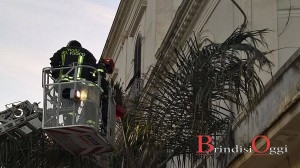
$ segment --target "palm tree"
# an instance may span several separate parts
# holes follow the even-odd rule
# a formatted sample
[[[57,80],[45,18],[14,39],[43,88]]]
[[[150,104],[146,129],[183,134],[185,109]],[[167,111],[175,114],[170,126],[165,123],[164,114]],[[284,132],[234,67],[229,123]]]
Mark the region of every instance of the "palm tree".
[[[123,142],[119,142],[119,150],[115,156],[120,162],[115,167],[164,167],[168,161],[173,160],[177,156],[179,165],[188,160],[193,162],[199,160],[205,161],[207,156],[197,156],[198,145],[197,140],[197,135],[213,135],[216,139],[221,138],[225,139],[225,143],[233,145],[231,127],[234,120],[234,116],[235,112],[243,110],[248,112],[252,110],[260,96],[264,86],[258,74],[257,70],[269,71],[272,64],[266,56],[269,52],[260,51],[259,46],[267,46],[263,36],[269,29],[250,31],[245,30],[247,22],[245,17],[244,23],[238,28],[222,43],[211,42],[207,46],[201,47],[204,44],[199,43],[195,36],[187,41],[186,46],[175,49],[173,56],[165,56],[161,68],[155,68],[154,80],[148,81],[150,87],[143,90],[140,97],[130,101],[127,105],[127,111],[128,113],[122,121],[120,126],[121,130],[119,136],[123,138]]]

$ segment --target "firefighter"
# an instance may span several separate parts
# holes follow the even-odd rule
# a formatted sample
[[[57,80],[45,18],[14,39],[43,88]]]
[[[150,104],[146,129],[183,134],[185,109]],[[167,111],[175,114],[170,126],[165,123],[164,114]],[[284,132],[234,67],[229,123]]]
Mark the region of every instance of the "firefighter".
[[[74,76],[74,70],[70,72],[69,68],[57,70],[52,70],[51,74],[52,76],[55,80],[55,82],[67,82],[75,80],[84,80],[93,81],[93,75],[94,69],[93,69],[96,65],[96,60],[92,53],[87,50],[88,49],[83,48],[79,41],[73,40],[71,40],[67,45],[66,47],[63,47],[55,53],[54,53],[53,57],[50,58],[50,64],[52,68],[69,67],[73,65],[87,65],[92,67],[93,68],[83,67],[78,66],[76,76]],[[74,113],[73,111],[65,114],[67,115],[64,115],[64,124],[67,125],[71,125],[72,123],[72,118],[76,117],[77,113],[79,113],[78,111],[79,107],[75,107],[78,108]],[[68,101],[63,99],[61,100],[63,105],[68,105]],[[88,116],[88,113],[82,113],[84,114]],[[87,103],[89,102],[85,102],[85,104]]]
[[[50,58],[51,62],[50,63],[51,67],[55,68],[60,67],[67,67],[75,64],[76,65],[88,65],[94,67],[96,66],[96,60],[92,53],[87,50],[87,49],[83,48],[79,42],[75,40],[71,40],[67,45],[66,47],[63,47],[55,53],[54,54],[52,58]],[[61,79],[63,81],[74,80],[73,75],[74,71],[67,75],[66,74],[69,70],[70,69],[66,69],[64,70],[56,71],[52,71],[52,77],[57,80]],[[78,70],[77,77],[76,75],[77,80],[80,79],[85,79],[91,81],[93,80],[93,70],[89,68],[85,68],[79,67]]]
[[[114,69],[115,64],[113,60],[109,58],[100,58],[100,59],[97,64],[97,70],[101,75],[101,86],[103,90],[103,92],[101,96],[102,112],[101,110],[102,116],[103,125],[101,126],[102,132],[106,133],[107,129],[108,112],[109,94],[109,83],[106,79],[106,74],[112,74]]]

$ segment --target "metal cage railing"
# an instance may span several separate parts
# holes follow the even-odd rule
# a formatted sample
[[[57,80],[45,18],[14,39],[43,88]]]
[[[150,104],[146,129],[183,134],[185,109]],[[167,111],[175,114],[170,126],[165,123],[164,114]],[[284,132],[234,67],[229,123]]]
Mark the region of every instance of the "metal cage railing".
[[[107,126],[103,128],[103,123],[101,111],[102,106],[101,101],[101,97],[103,90],[101,87],[101,74],[97,72],[95,68],[87,65],[75,65],[70,67],[50,68],[44,68],[42,74],[42,83],[44,96],[43,97],[44,102],[43,103],[44,109],[43,113],[42,128],[47,129],[60,128],[76,126],[89,126],[101,134],[110,144],[114,144],[115,130],[115,102],[112,95],[113,95],[111,87],[109,87],[108,92]],[[90,81],[83,78],[77,78],[78,70],[80,68],[88,68],[91,72],[95,72],[94,76],[96,80]],[[58,72],[64,70],[65,74],[56,79],[52,75],[53,72]],[[75,97],[78,92],[83,97]],[[102,129],[106,127],[106,131]]]
[[[44,105],[43,120],[42,124],[44,129],[51,128],[63,127],[77,125],[87,125],[92,127],[99,132],[99,126],[101,123],[101,115],[99,115],[101,110],[100,103],[100,98],[102,90],[101,87],[101,77],[99,73],[97,73],[95,68],[89,66],[83,65],[78,66],[55,68],[43,68],[43,78],[42,83],[44,94]],[[82,78],[79,79],[77,78],[78,68],[88,68],[92,70],[90,71],[96,73],[95,82],[86,80]],[[60,71],[62,70],[69,70],[66,74],[57,79],[53,78],[51,74],[55,71]],[[68,81],[64,81],[64,76],[68,76]]]

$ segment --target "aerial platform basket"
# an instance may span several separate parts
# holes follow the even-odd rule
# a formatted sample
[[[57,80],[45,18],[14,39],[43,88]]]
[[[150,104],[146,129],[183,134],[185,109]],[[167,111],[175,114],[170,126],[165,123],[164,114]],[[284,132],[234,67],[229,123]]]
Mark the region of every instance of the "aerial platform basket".
[[[88,155],[99,154],[112,151],[114,146],[115,112],[115,105],[111,95],[111,91],[109,89],[108,114],[108,122],[106,127],[103,126],[101,111],[101,101],[100,99],[102,91],[100,74],[96,74],[96,82],[88,81],[84,79],[80,79],[76,78],[78,71],[83,68],[87,68],[94,72],[94,68],[89,66],[82,65],[76,66],[57,68],[43,68],[43,87],[44,97],[43,95],[44,102],[42,126],[43,130],[52,138],[56,141],[68,151],[73,154],[79,154]],[[67,72],[64,76],[59,79],[54,79],[51,75],[54,71],[61,72]]]

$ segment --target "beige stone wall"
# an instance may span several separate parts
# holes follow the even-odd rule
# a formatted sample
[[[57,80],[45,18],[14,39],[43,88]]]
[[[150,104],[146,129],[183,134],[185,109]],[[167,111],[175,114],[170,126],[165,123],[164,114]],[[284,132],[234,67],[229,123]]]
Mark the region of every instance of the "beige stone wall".
[[[279,39],[278,44],[278,48],[282,48],[279,52],[279,66],[282,66],[287,60],[300,46],[300,34],[299,30],[300,26],[300,2],[299,0],[295,0],[287,1],[277,0],[278,5],[277,7],[278,29],[278,33]],[[291,2],[291,4],[288,3]]]
[[[140,34],[142,37],[142,58],[141,63],[142,75],[142,79],[146,79],[150,73],[152,69],[157,60],[155,57],[155,55],[164,37],[167,32],[176,12],[176,11],[182,0],[148,0],[146,4],[146,8],[144,12],[140,13],[140,19],[136,23],[136,29],[130,32],[129,28],[131,23],[126,23],[122,31],[123,41],[121,40],[113,45],[120,47],[114,50],[114,55],[111,57],[115,58],[116,64],[117,72],[116,79],[124,82],[124,86],[126,87],[133,75],[134,57],[134,52],[136,40],[137,35]],[[131,15],[126,16],[122,16],[122,19],[126,19],[130,21],[135,21],[130,19],[135,12],[134,10],[128,13]],[[139,0],[136,0],[135,3],[139,3]]]
[[[150,74],[151,68],[157,61],[155,55],[162,44],[162,42],[169,30],[170,25],[174,20],[175,13],[183,0],[150,0],[146,1],[146,10],[139,14],[140,18],[137,22],[133,18],[136,8],[135,6],[142,0],[134,0],[133,6],[127,16],[122,16],[122,19],[129,21],[120,29],[123,40],[114,42],[115,48],[107,49],[114,55],[111,57],[115,58],[118,76],[124,83],[126,87],[132,76],[135,43],[138,32],[143,36],[142,53],[142,76],[145,77]],[[290,0],[292,7],[290,11],[289,1],[276,0],[242,0],[238,2],[247,15],[249,23],[247,29],[252,30],[267,28],[271,30],[265,37],[268,44],[268,48],[272,50],[280,48],[285,48],[273,53],[269,55],[269,59],[274,63],[273,75],[296,50],[300,45],[300,33],[296,33],[300,25],[300,11],[299,13],[300,2],[296,0]],[[187,28],[180,33],[185,33],[185,39],[191,36],[193,30],[201,38],[205,36],[217,42],[222,42],[231,34],[234,29],[242,23],[243,18],[240,12],[230,1],[211,0],[203,7],[196,11],[197,15],[197,19],[193,19],[189,24]],[[270,75],[264,73],[260,73],[265,83],[270,79]],[[136,30],[130,30],[131,22],[136,22]],[[185,42],[184,37],[181,42]],[[288,24],[286,25],[288,19]]]
[[[125,14],[121,16],[121,20],[125,20],[124,24],[119,23],[114,23],[118,31],[112,32],[118,35],[114,40],[110,46],[106,48],[106,52],[111,53],[116,62],[117,74],[117,80],[121,79],[124,84],[123,86],[126,87],[133,75],[134,51],[137,34],[141,34],[142,38],[142,60],[141,67],[143,80],[151,73],[151,67],[157,63],[155,56],[163,47],[163,50],[172,50],[165,45],[169,42],[171,47],[179,44],[183,44],[187,38],[192,36],[194,31],[199,39],[206,38],[216,42],[223,42],[243,21],[243,16],[230,0],[208,0],[210,1],[192,0],[185,1],[179,0],[123,0],[120,2],[132,2],[132,6],[122,10]],[[292,7],[290,10],[289,0],[236,0],[246,13],[249,23],[247,27],[248,30],[254,30],[268,28],[271,30],[265,37],[270,51],[278,48],[289,47],[280,50],[269,55],[269,59],[274,63],[273,74],[277,72],[292,55],[300,45],[300,35],[299,31],[300,23],[300,0],[290,0]],[[264,130],[279,116],[282,111],[280,103],[285,100],[287,104],[290,100],[283,97],[291,95],[290,88],[295,89],[294,82],[288,80],[296,78],[292,75],[299,74],[294,72],[286,75],[286,79],[280,83],[276,89],[272,90],[269,97],[265,98],[259,106],[259,110],[262,111],[261,115],[252,115],[247,122],[242,123],[237,129],[236,135],[237,143],[249,143],[254,136],[260,133]],[[185,13],[183,11],[184,16],[176,16],[177,9],[185,2],[191,3],[183,10],[192,10]],[[182,22],[177,24],[174,29],[170,29],[170,25],[178,18],[182,19]],[[265,83],[269,81],[271,76],[265,73],[260,73]],[[143,11],[137,13],[141,8],[137,7],[142,1],[147,3]],[[169,41],[164,41],[170,34],[176,38]],[[295,165],[299,165],[299,161],[294,161]],[[285,90],[288,84],[290,90]],[[290,20],[286,26],[288,18]],[[115,32],[121,32],[119,35]],[[178,30],[173,30],[178,27]]]

